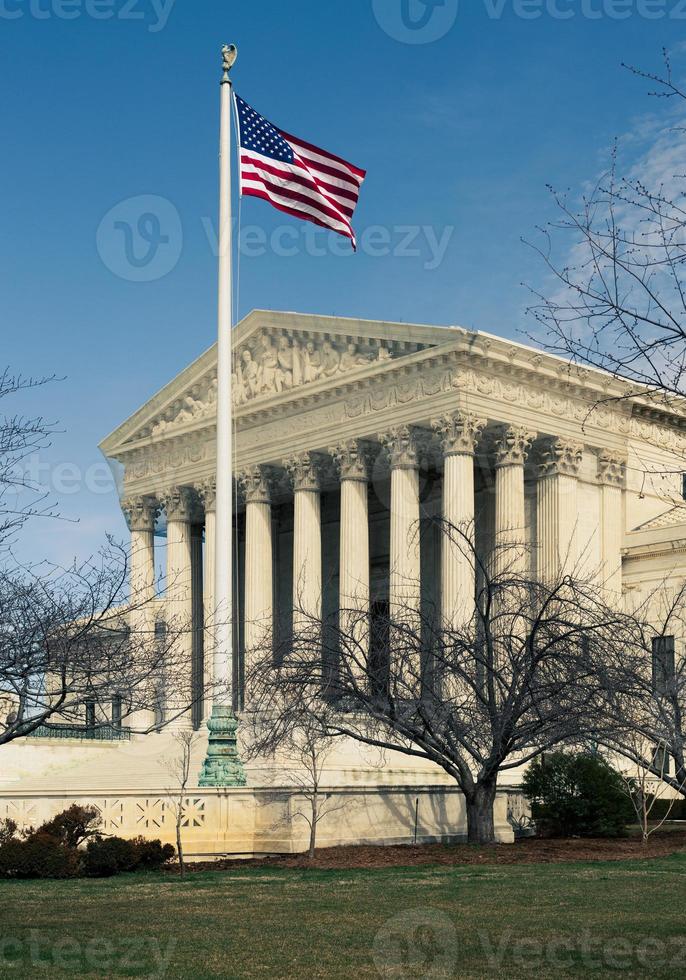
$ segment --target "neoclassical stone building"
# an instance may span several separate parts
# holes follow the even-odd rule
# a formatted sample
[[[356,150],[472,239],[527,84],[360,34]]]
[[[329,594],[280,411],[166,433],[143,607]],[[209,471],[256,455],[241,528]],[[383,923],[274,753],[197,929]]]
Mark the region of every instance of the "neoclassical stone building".
[[[531,575],[551,573],[560,565],[585,569],[619,597],[624,586],[639,591],[682,561],[674,540],[683,521],[681,469],[686,455],[684,417],[658,410],[647,399],[626,396],[626,387],[608,377],[498,337],[458,329],[254,311],[235,330],[236,558],[236,659],[234,685],[237,707],[243,702],[242,663],[265,629],[289,630],[294,604],[329,617],[340,607],[369,609],[371,617],[396,606],[423,602],[451,620],[473,604],[474,582],[470,564],[434,536],[412,533],[424,517],[439,513],[455,523],[475,522],[477,549],[484,553],[509,535],[523,537]],[[203,674],[202,622],[212,611],[216,382],[215,348],[211,348],[102,442],[102,451],[124,467],[122,503],[131,530],[135,585],[152,589],[155,579],[155,543],[165,534],[168,589],[159,609],[196,622],[189,659],[196,681]]]
[[[235,329],[234,390],[236,505],[234,700],[238,709],[251,697],[243,682],[246,661],[266,630],[278,637],[290,631],[295,604],[328,618],[340,608],[370,611],[370,646],[376,643],[374,621],[396,607],[423,606],[451,622],[463,617],[473,603],[475,584],[471,566],[435,532],[417,535],[416,528],[436,514],[474,524],[477,550],[485,557],[497,541],[523,541],[522,560],[532,575],[551,575],[561,567],[583,569],[620,602],[632,602],[686,574],[686,518],[682,470],[686,469],[686,412],[665,409],[613,379],[503,338],[459,329],[254,310]],[[173,616],[194,624],[187,636],[188,683],[199,689],[210,668],[202,646],[213,611],[216,349],[205,352],[103,441],[101,451],[123,469],[121,503],[131,531],[133,588],[156,598],[139,614],[153,618],[158,629]],[[330,763],[329,780],[341,792],[365,793],[365,807],[324,833],[327,841],[405,839],[405,814],[424,793],[425,838],[440,836],[464,817],[445,772],[401,758],[370,760],[362,749],[348,746]],[[293,829],[277,842],[267,829],[271,817],[255,801],[261,781],[259,768],[249,772],[248,790],[198,790],[197,853],[290,848],[297,835]],[[98,783],[108,814],[116,796],[125,829],[134,834],[154,810],[151,828],[164,831],[163,806],[154,775],[136,776],[161,736],[152,734],[109,756],[113,776],[73,776],[87,799],[96,799]],[[500,837],[510,838],[503,800],[496,811]],[[210,706],[200,703],[191,722],[201,731]],[[157,574],[163,556],[166,572],[161,586]]]

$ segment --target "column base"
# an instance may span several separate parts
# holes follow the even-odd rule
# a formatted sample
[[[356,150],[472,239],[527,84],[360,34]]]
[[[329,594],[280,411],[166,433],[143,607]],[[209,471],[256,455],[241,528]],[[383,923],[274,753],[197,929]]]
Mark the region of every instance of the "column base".
[[[222,787],[245,786],[247,781],[243,765],[238,755],[236,738],[237,720],[229,706],[215,705],[207,724],[210,733],[207,752],[199,779],[199,787]]]

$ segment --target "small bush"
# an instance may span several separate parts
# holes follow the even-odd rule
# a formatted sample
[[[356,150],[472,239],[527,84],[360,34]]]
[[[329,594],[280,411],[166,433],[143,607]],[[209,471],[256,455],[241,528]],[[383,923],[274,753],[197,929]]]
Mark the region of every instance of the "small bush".
[[[686,820],[686,799],[681,798],[673,799],[666,797],[662,797],[655,800],[650,796],[648,801],[649,817],[649,821],[659,821],[664,819],[673,820]]]
[[[0,847],[6,843],[17,838],[17,830],[18,828],[16,822],[9,818],[7,818],[0,821]]]
[[[53,836],[35,831],[31,836],[24,840],[14,838],[6,841],[0,846],[0,877],[9,878],[67,878],[77,876],[81,869],[81,859],[78,851],[74,848],[67,847]]]
[[[540,833],[547,836],[616,837],[625,835],[627,826],[635,819],[633,808],[625,790],[621,776],[599,756],[586,753],[572,753],[556,752],[536,760],[529,766],[523,781],[523,791],[532,804],[532,815]]]
[[[140,838],[129,840],[118,837],[96,837],[87,843],[83,861],[85,874],[95,877],[106,877],[125,872],[140,870],[158,870],[174,857],[175,851],[171,844],[162,845],[159,839],[151,840]]]
[[[132,870],[136,867],[137,859],[134,842],[118,837],[105,838],[97,837],[88,841],[83,860],[85,874],[94,877],[107,877]]]
[[[67,809],[39,827],[36,833],[48,835],[54,837],[67,847],[76,848],[95,833],[100,820],[99,811],[93,807],[84,807],[74,804]]]
[[[103,837],[97,834],[96,828],[101,819],[97,809],[73,805],[36,829],[28,829],[18,837],[16,823],[11,820],[0,821],[0,878],[65,878],[83,874],[94,877],[105,877],[136,870],[158,870],[174,857],[175,849],[171,844],[162,845],[160,839],[150,840],[141,837],[130,840],[119,837]]]
[[[172,860],[175,855],[175,848],[170,844],[162,844],[159,839],[147,839],[140,837],[134,839],[132,843],[135,845],[137,858],[136,870],[158,870],[165,864]]]

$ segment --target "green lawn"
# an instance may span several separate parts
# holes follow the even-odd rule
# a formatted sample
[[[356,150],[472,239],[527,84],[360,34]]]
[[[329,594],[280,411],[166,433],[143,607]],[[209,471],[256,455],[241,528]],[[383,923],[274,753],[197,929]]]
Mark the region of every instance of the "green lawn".
[[[570,975],[677,977],[686,971],[686,853],[656,860],[577,864],[437,868],[431,867],[335,872],[248,868],[230,873],[198,872],[183,879],[162,875],[123,876],[115,879],[71,882],[7,882],[0,884],[0,977],[122,976],[308,978],[441,977],[556,977]]]

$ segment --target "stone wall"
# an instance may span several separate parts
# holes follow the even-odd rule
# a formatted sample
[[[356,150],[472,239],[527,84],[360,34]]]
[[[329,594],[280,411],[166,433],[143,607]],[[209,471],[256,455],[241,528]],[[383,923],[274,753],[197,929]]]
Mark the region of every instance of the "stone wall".
[[[292,787],[191,790],[184,796],[183,847],[189,860],[203,860],[224,856],[249,857],[267,854],[294,853],[306,850],[309,830],[306,820],[299,814],[308,809],[308,802]],[[416,842],[454,842],[466,839],[466,816],[463,796],[453,787],[408,786],[351,787],[339,786],[324,790],[319,804],[329,811],[318,825],[318,848],[351,844],[412,844],[415,839],[415,815],[417,819]],[[74,803],[95,807],[101,812],[103,833],[126,837],[145,836],[174,844],[176,839],[174,801],[165,790],[158,792],[48,793],[44,792],[0,793],[0,818],[13,818],[21,828],[38,825]],[[513,831],[508,819],[508,797],[513,792],[504,789],[498,793],[495,810],[497,838],[505,844],[513,841]]]

